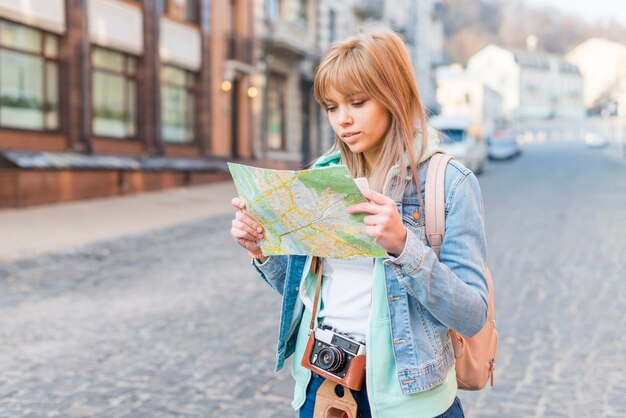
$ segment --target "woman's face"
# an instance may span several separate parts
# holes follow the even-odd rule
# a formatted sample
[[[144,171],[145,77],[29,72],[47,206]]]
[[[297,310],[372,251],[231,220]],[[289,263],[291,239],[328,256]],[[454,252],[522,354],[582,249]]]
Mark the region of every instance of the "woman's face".
[[[372,167],[376,160],[384,138],[391,124],[391,119],[389,113],[380,103],[363,94],[357,94],[353,96],[344,96],[332,88],[324,102],[330,123],[335,133],[349,148],[352,153],[363,153],[367,163]]]

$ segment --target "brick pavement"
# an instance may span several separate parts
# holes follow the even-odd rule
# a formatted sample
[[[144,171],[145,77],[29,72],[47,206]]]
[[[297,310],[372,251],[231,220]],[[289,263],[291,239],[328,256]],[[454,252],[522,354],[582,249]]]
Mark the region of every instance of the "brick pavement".
[[[622,319],[626,306],[626,266],[623,256],[626,252],[626,167],[607,160],[601,151],[586,149],[576,142],[529,147],[521,158],[511,163],[491,164],[481,180],[485,200],[490,261],[496,292],[496,315],[501,340],[498,361],[498,384],[494,390],[462,394],[469,417],[626,417],[626,384],[623,378],[626,371],[626,322]]]
[[[0,409],[0,417],[28,416],[97,417],[200,417],[229,416],[282,417],[293,416],[287,405],[291,386],[286,373],[274,375],[272,369],[274,340],[279,301],[254,274],[247,262],[247,255],[237,251],[227,234],[228,217],[218,217],[139,236],[86,247],[79,250],[17,262],[0,268]]]
[[[219,217],[11,263],[0,267],[0,417],[294,417],[289,405],[292,386],[288,372],[272,373],[279,299],[255,274],[244,255],[228,237],[230,216]],[[600,152],[572,143],[529,147],[519,160],[490,164],[480,178],[486,207],[491,267],[496,285],[496,312],[501,338],[496,388],[461,394],[467,417],[626,417],[626,364],[626,326],[622,318],[626,307],[625,274],[626,188],[626,167],[609,162]]]

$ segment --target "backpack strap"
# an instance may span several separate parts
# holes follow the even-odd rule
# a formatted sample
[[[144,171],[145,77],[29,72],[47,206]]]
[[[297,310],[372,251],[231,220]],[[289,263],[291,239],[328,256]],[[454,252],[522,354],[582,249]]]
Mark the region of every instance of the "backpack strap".
[[[445,173],[448,162],[453,158],[449,155],[437,153],[430,158],[426,179],[425,194],[425,227],[427,240],[438,258],[440,257],[440,250],[445,234]],[[457,359],[463,354],[462,340],[458,336],[455,331],[449,329],[454,352]]]
[[[446,167],[452,156],[440,153],[436,153],[430,159],[426,177],[425,196],[425,230],[427,239],[431,247],[439,259],[441,246],[445,235],[445,191],[444,191]]]
[[[449,328],[449,333],[456,361],[455,366],[458,389],[475,390],[481,389],[490,377],[493,387],[498,335],[495,327],[494,312],[494,299],[492,278],[487,268],[485,274],[488,286],[488,310],[487,321],[479,333],[472,337],[466,338]],[[445,235],[445,173],[448,162],[453,157],[443,154],[435,154],[430,159],[426,177],[425,196],[426,237],[431,247],[439,259],[441,246]]]

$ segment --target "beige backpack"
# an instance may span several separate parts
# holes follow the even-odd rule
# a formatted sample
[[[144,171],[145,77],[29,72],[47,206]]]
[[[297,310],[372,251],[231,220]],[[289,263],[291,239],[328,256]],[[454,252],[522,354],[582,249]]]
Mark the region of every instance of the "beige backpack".
[[[459,389],[470,390],[481,390],[490,379],[492,387],[495,383],[495,371],[498,337],[494,315],[494,298],[492,278],[490,272],[486,268],[485,273],[488,283],[488,313],[487,320],[483,328],[474,337],[463,337],[451,329],[449,331],[456,359],[455,370]],[[445,203],[444,182],[446,168],[451,156],[443,154],[436,154],[431,157],[426,178],[425,207],[426,236],[431,247],[439,257],[445,233]]]

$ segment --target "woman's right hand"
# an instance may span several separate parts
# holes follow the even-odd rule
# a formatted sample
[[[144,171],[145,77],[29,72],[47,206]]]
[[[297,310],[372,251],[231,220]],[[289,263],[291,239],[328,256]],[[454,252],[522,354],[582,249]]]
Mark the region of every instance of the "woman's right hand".
[[[261,254],[261,249],[257,243],[263,236],[263,228],[244,212],[246,206],[245,202],[238,198],[233,198],[231,203],[237,211],[232,222],[231,234],[235,240],[235,242],[253,254]]]

